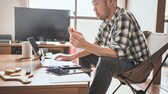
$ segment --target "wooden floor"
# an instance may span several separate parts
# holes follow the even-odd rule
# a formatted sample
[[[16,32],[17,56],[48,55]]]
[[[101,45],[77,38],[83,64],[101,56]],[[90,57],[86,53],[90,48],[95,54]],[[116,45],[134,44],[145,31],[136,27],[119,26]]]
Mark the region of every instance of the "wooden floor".
[[[162,70],[161,85],[150,85],[152,86],[148,89],[148,93],[146,94],[168,94],[168,66],[164,66],[162,69]],[[120,83],[117,79],[113,78],[110,86],[106,94],[112,94],[112,93],[117,87]],[[120,89],[114,94],[133,94],[131,90],[127,85],[124,85],[120,87]],[[149,78],[145,83],[141,84],[133,85],[135,88],[139,90],[140,89],[145,89],[150,80],[150,77],[152,77],[151,75]]]

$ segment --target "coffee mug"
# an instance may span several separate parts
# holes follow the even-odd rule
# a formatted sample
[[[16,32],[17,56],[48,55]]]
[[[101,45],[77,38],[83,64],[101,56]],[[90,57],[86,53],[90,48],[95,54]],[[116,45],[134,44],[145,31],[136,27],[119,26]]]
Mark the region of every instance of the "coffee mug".
[[[24,59],[28,58],[31,58],[32,56],[32,49],[31,45],[28,41],[24,41],[23,43],[22,41],[22,58],[26,58]]]

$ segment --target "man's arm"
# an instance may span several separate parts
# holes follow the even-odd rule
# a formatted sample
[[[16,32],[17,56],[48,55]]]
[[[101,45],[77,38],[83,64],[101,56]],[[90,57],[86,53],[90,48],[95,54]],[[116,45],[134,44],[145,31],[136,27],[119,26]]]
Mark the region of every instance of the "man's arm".
[[[90,42],[86,42],[86,43],[87,44],[83,45],[83,49],[84,49],[91,53],[95,54],[99,56],[106,56],[113,57],[117,58],[117,54],[113,49],[106,47],[102,47],[98,45],[89,43]]]
[[[107,47],[102,47],[100,46],[96,43],[90,44],[92,43],[86,42],[85,45],[84,44],[82,48],[84,49],[74,54],[75,56],[75,58],[83,57],[88,55],[93,54],[100,56],[104,56],[115,57],[116,58],[117,57],[117,53],[112,49]]]
[[[91,54],[91,53],[99,56],[106,56],[113,57],[117,57],[117,53],[111,48],[99,46],[96,42],[92,44],[93,43],[90,43],[87,41],[85,39],[82,34],[83,33],[78,32],[74,30],[68,30],[71,31],[70,39],[70,43],[75,47],[85,49],[81,51],[74,54],[74,55],[72,56],[76,58],[85,56]]]

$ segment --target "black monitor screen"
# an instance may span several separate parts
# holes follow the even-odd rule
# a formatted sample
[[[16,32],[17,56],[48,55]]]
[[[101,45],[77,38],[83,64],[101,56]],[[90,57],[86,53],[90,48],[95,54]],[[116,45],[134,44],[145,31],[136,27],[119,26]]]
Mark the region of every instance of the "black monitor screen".
[[[68,28],[70,24],[70,10],[63,10],[47,9],[43,9],[27,8],[15,7],[15,40],[18,41],[26,41],[28,37],[33,37],[38,41],[56,41],[54,40],[61,41],[69,41],[69,37]]]

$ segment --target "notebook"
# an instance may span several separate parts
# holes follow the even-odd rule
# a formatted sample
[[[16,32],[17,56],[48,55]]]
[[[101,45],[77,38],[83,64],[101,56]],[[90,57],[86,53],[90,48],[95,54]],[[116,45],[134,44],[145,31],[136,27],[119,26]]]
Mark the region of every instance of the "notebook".
[[[46,56],[45,56],[36,43],[35,39],[32,37],[31,37],[27,38],[27,39],[31,45],[34,52],[37,57],[40,61],[43,67],[59,67],[67,69],[71,69],[75,68],[73,69],[77,68],[81,68],[81,66],[76,64],[71,61],[62,61],[53,59],[55,55],[55,58],[57,54],[50,54]]]

